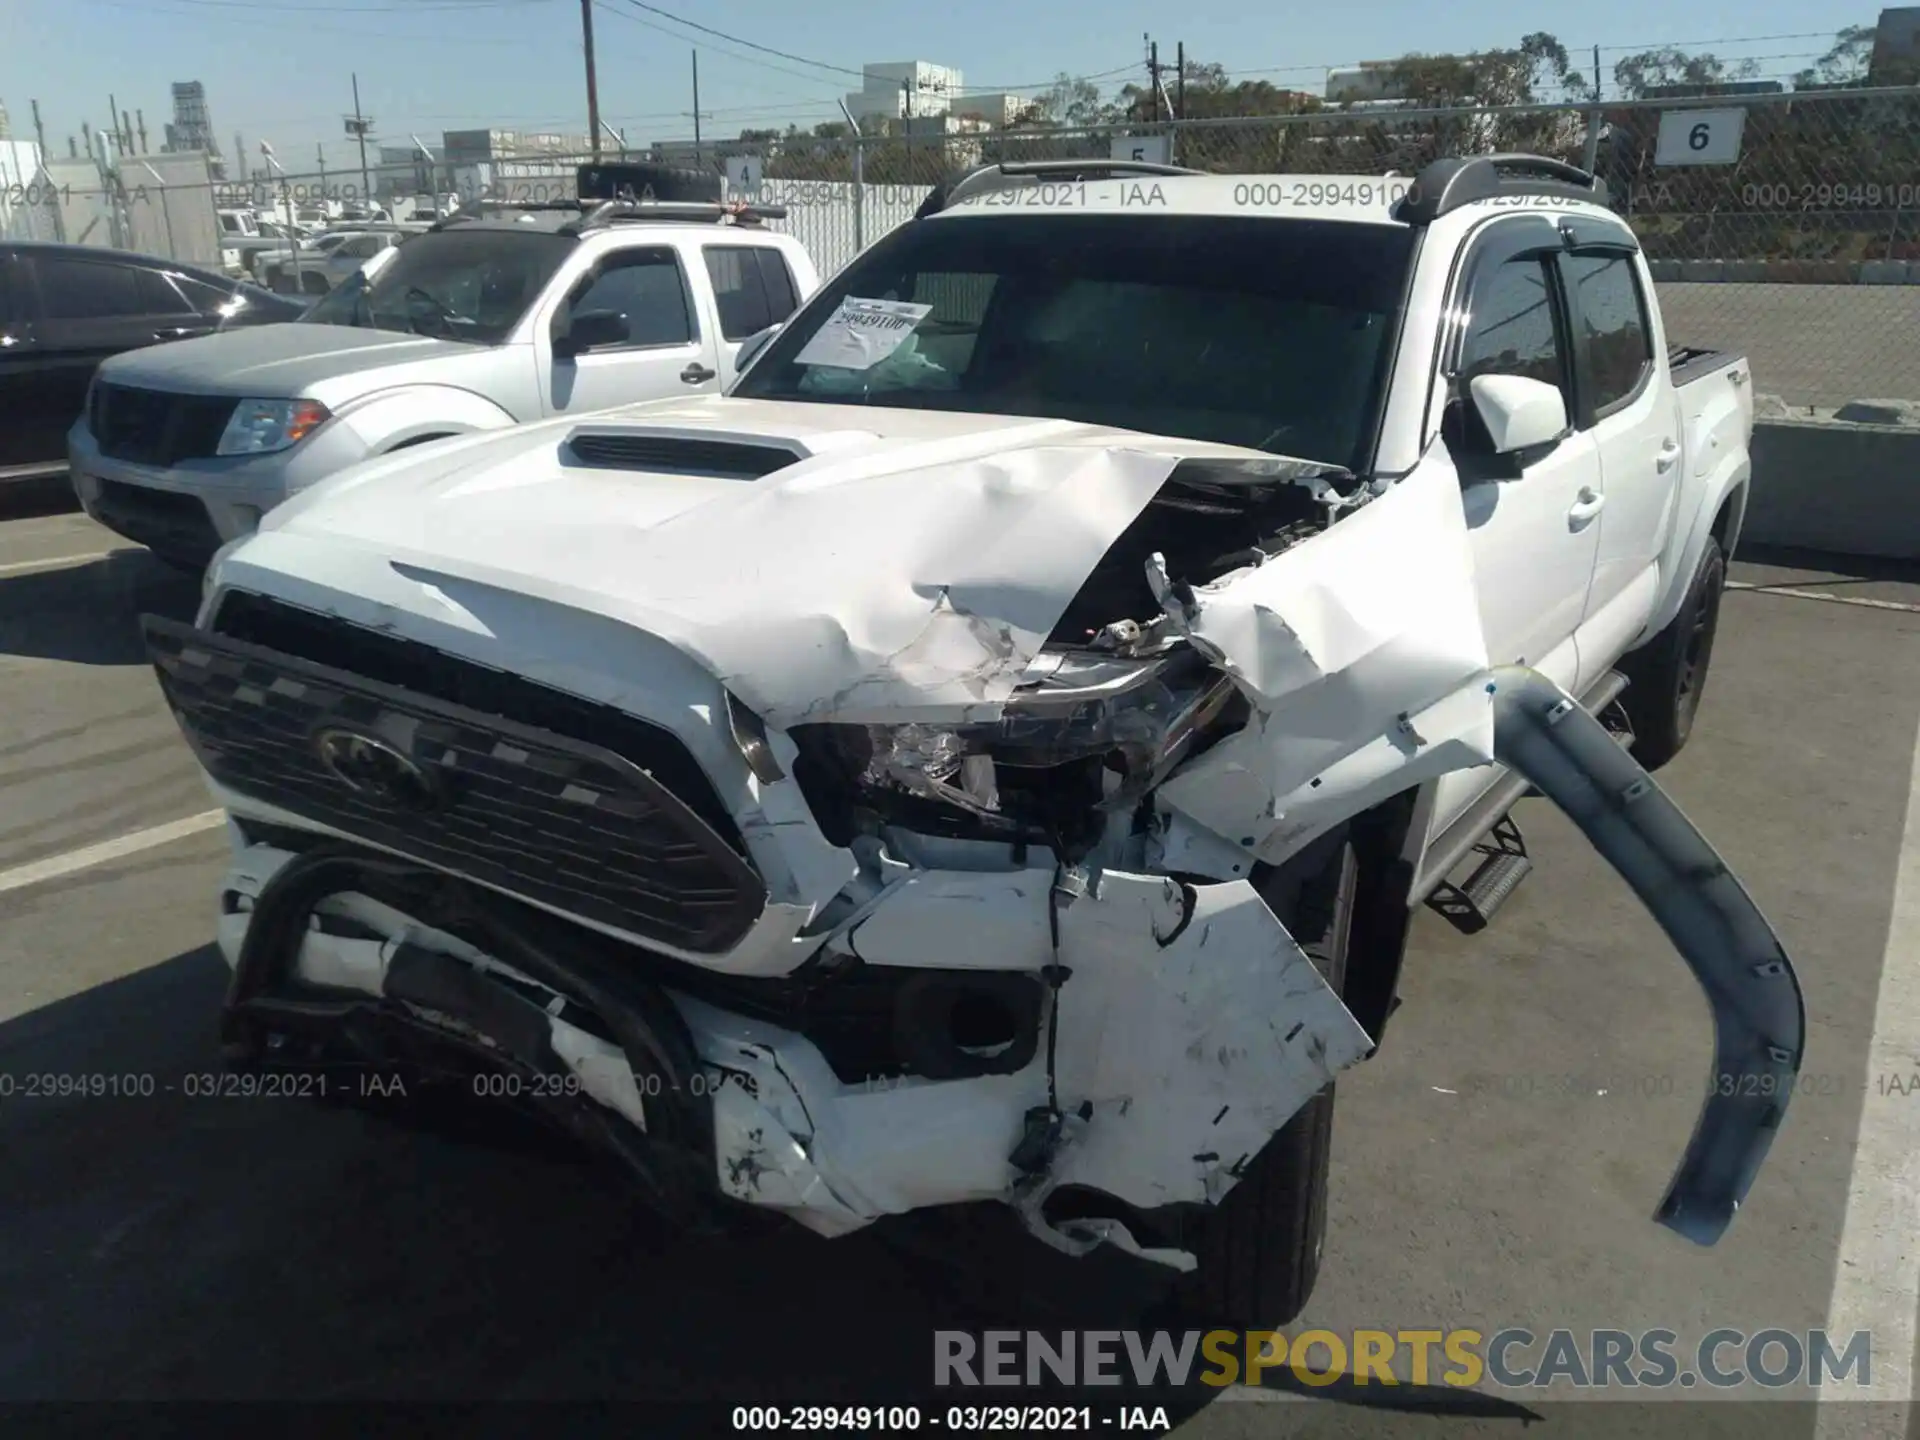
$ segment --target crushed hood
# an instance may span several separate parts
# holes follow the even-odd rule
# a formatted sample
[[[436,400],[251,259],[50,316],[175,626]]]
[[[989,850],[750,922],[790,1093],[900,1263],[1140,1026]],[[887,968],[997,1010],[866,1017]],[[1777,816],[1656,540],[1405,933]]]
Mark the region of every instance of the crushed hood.
[[[317,542],[366,550],[482,617],[492,590],[533,596],[616,619],[669,640],[716,674],[776,726],[817,719],[992,718],[1094,567],[1184,458],[1251,458],[1255,452],[1061,421],[705,397],[551,422],[459,444],[436,456],[398,457],[354,469],[273,511],[247,559],[267,560],[278,548]],[[647,442],[654,451],[646,469],[583,464],[570,442],[587,434]],[[714,444],[789,450],[794,462],[758,479],[716,473]]]
[[[344,382],[355,395],[393,383],[395,368],[488,360],[492,353],[485,347],[378,329],[288,322],[252,325],[124,353],[104,361],[99,372],[102,381],[173,392],[257,398],[298,398],[310,395],[314,386],[326,381]],[[332,402],[340,386],[335,384],[326,398]]]

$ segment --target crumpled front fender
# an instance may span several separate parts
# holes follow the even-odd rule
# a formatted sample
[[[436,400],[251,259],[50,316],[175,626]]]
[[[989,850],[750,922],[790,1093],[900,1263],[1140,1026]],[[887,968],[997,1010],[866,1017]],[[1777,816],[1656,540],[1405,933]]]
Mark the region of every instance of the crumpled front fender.
[[[1566,813],[1630,886],[1666,932],[1705,993],[1713,1016],[1716,1055],[1709,1095],[1683,1158],[1655,1217],[1662,1224],[1703,1246],[1720,1239],[1748,1192],[1782,1122],[1804,1052],[1805,1008],[1798,979],[1778,937],[1721,857],[1658,785],[1597,721],[1548,678],[1523,667],[1501,667],[1492,674],[1496,758],[1524,776]]]

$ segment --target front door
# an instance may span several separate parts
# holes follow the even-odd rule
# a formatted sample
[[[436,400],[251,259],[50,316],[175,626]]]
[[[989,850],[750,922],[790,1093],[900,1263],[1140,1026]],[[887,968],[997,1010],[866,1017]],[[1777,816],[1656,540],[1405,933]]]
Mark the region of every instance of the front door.
[[[1525,664],[1572,691],[1579,683],[1579,665],[1575,634],[1583,618],[1599,545],[1600,462],[1593,433],[1575,428],[1543,453],[1497,457],[1468,395],[1468,382],[1478,375],[1517,375],[1554,384],[1574,415],[1573,369],[1565,304],[1550,258],[1561,245],[1556,231],[1543,219],[1528,217],[1493,222],[1472,244],[1453,309],[1465,309],[1442,376],[1450,394],[1442,432],[1461,479],[1482,623],[1492,664]],[[1440,779],[1434,817],[1437,831],[1491,782],[1486,770],[1452,772]]]
[[[721,387],[714,340],[702,324],[691,279],[677,249],[663,246],[621,250],[605,257],[572,287],[540,341],[546,374],[545,407],[547,415],[590,412],[639,401],[715,392]],[[563,353],[573,317],[600,312],[624,318],[626,338],[574,354]]]

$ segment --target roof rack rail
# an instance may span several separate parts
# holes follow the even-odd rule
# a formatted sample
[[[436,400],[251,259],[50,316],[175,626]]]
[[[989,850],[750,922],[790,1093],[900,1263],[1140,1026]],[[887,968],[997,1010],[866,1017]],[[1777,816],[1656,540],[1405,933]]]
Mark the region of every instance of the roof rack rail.
[[[1593,173],[1550,157],[1521,153],[1499,153],[1487,155],[1439,158],[1422,169],[1400,206],[1399,218],[1413,226],[1426,226],[1445,215],[1477,201],[1505,196],[1578,199],[1602,205],[1609,203],[1606,182]]]
[[[610,200],[519,202],[498,201],[484,198],[464,204],[456,211],[430,224],[429,230],[442,230],[451,226],[505,215],[562,212],[578,217],[560,227],[560,232],[577,236],[623,221],[673,220],[756,225],[767,219],[786,219],[787,207],[750,205],[739,202],[676,202],[623,198]]]
[[[945,186],[937,187],[917,211],[915,219],[934,214],[971,196],[1003,188],[1007,182],[1028,179],[1090,180],[1130,175],[1170,176],[1194,176],[1207,172],[1155,162],[1108,159],[1009,161],[979,166]]]
[[[597,202],[577,221],[561,227],[562,233],[581,235],[624,221],[679,220],[757,226],[767,219],[785,219],[788,213],[785,206],[751,206],[741,202],[673,202],[621,198]]]

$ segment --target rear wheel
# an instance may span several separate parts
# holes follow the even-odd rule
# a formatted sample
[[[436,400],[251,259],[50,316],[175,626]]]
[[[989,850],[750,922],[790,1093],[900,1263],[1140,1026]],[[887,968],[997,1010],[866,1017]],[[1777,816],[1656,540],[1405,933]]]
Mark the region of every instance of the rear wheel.
[[[1620,699],[1635,736],[1632,753],[1642,767],[1651,772],[1669,763],[1689,739],[1707,681],[1726,578],[1726,558],[1717,540],[1709,537],[1678,614],[1650,643],[1624,657],[1619,668],[1631,683]]]

